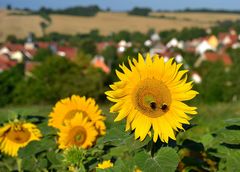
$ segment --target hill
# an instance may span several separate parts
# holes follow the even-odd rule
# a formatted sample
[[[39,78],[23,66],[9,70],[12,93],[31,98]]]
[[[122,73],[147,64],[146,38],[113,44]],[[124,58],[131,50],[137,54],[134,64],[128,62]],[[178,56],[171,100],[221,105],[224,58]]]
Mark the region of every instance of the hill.
[[[150,13],[150,16],[146,17],[138,16],[130,16],[126,13],[108,12],[99,12],[96,16],[92,17],[87,17],[64,15],[60,15],[56,14],[50,15],[52,23],[50,25],[46,30],[47,33],[52,32],[57,32],[67,34],[86,33],[93,29],[99,29],[100,33],[105,35],[123,30],[134,31],[147,32],[150,28],[154,28],[157,31],[161,31],[165,30],[174,29],[179,30],[185,27],[199,27],[206,28],[215,24],[219,21],[231,20],[235,20],[240,19],[240,14],[218,13],[208,13],[174,12],[158,12]],[[13,15],[8,11],[1,9],[0,12],[0,42],[5,40],[6,36],[10,34],[16,35],[19,39],[27,36],[29,32],[34,32],[38,36],[42,35],[40,24],[44,19],[37,15]]]

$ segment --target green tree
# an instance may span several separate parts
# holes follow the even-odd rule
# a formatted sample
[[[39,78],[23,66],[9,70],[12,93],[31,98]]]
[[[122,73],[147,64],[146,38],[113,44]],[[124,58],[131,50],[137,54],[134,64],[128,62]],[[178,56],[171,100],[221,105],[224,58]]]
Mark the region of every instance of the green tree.
[[[135,7],[130,11],[127,13],[130,15],[135,15],[144,16],[148,16],[149,14],[152,10],[149,8],[143,8]]]
[[[81,52],[82,50],[85,54],[89,54],[93,56],[95,55],[97,50],[96,49],[95,41],[94,41],[90,39],[85,39],[87,40],[83,40],[80,45]]]
[[[52,51],[49,49],[38,49],[34,57],[34,61],[43,61],[47,59],[48,57],[52,56]]]
[[[14,67],[9,70],[5,71],[0,74],[0,106],[5,106],[3,105],[11,104],[15,98],[14,94],[13,93],[19,83],[22,82],[22,81],[24,77],[24,65],[22,64],[18,64],[18,65]],[[26,90],[26,88],[22,89],[24,90],[21,90],[20,94]]]
[[[111,68],[115,66],[118,60],[117,54],[117,50],[115,46],[109,46],[107,47],[103,50],[102,54],[106,61],[106,62]]]
[[[6,42],[17,43],[17,41],[18,41],[16,36],[14,35],[8,35],[6,39]]]
[[[104,85],[105,75],[101,71],[90,66],[88,68],[84,68],[64,58],[56,57],[51,57],[46,60],[38,67],[33,71],[33,77],[25,79],[23,83],[19,84],[15,91],[15,103],[33,104],[34,103],[53,103],[57,101],[62,98],[70,96],[73,94],[90,97],[97,98],[104,92]],[[26,91],[22,92],[25,87]]]
[[[198,72],[202,78],[202,80],[201,84],[195,86],[197,90],[200,94],[196,97],[200,100],[206,103],[220,102],[224,101],[224,95],[226,90],[227,78],[227,74],[223,63],[219,61],[220,62],[211,63],[213,62],[204,62]]]

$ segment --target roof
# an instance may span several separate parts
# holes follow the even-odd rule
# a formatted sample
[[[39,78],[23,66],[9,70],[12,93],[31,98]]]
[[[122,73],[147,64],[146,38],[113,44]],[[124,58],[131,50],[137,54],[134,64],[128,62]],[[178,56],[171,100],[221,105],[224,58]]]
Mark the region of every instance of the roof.
[[[0,57],[0,70],[6,70],[16,65],[17,63],[17,61],[13,60],[12,60],[7,56],[9,55],[1,54]]]
[[[57,51],[60,52],[64,52],[65,56],[71,60],[73,60],[77,55],[77,48],[74,47],[60,46],[58,48],[57,46]]]
[[[98,52],[102,52],[106,47],[113,45],[113,42],[98,42],[96,45],[97,50]]]
[[[8,43],[4,45],[3,44],[3,48],[5,46],[6,47],[12,51],[24,51],[25,50],[24,45],[20,44],[16,44]]]
[[[214,52],[205,52],[204,56],[206,60],[213,62],[215,62],[221,60],[222,60],[222,62],[226,65],[231,65],[233,63],[231,58],[228,54],[224,53],[219,53],[221,54]]]
[[[92,61],[92,63],[94,67],[102,69],[104,72],[108,74],[109,72],[110,74],[110,68],[105,64],[104,59],[105,58],[94,58]]]

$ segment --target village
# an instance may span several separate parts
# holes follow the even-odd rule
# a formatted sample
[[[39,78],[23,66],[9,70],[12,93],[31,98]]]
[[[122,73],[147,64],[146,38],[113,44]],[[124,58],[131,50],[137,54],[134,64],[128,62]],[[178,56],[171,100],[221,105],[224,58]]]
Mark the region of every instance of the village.
[[[184,57],[181,53],[174,51],[176,48],[185,52],[193,53],[197,57],[192,57],[194,62],[193,68],[197,68],[200,67],[203,61],[209,61],[211,62],[222,61],[226,68],[227,69],[233,62],[231,56],[225,51],[230,48],[235,49],[240,48],[240,35],[234,29],[230,29],[229,32],[221,32],[216,36],[211,34],[211,29],[206,30],[209,34],[205,37],[201,37],[190,40],[184,41],[173,38],[165,44],[161,42],[161,38],[158,33],[153,33],[150,38],[145,41],[143,46],[148,48],[151,56],[157,54],[163,57],[166,62],[170,57],[175,57],[175,61],[179,63],[183,63],[185,69],[189,69],[190,67],[184,59]],[[40,62],[35,61],[34,57],[39,49],[49,49],[52,53],[57,55],[57,56],[66,58],[72,61],[77,57],[78,49],[74,47],[67,45],[60,45],[56,42],[39,42],[41,41],[34,42],[30,35],[24,44],[18,44],[9,42],[3,43],[0,47],[0,71],[2,72],[9,69],[13,67],[19,63],[25,63],[25,74],[28,75],[36,66],[40,65]],[[97,42],[96,43],[97,54],[92,58],[91,63],[94,67],[99,68],[105,73],[108,74],[112,70],[110,66],[106,63],[105,57],[101,56],[101,52],[109,46],[113,46],[117,49],[117,54],[120,55],[125,52],[129,48],[134,48],[131,41],[122,40],[118,42],[109,41]],[[193,71],[192,76],[193,80],[197,83],[201,82],[201,77],[198,73]]]

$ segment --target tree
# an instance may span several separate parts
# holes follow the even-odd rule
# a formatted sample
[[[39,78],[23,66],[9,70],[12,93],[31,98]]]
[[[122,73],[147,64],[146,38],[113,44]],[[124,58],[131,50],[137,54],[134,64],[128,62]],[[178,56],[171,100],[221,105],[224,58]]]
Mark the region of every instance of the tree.
[[[12,103],[15,98],[14,94],[13,93],[19,83],[22,82],[24,75],[24,65],[22,64],[18,64],[18,65],[14,67],[9,70],[5,71],[0,74],[0,106],[3,106]],[[25,89],[21,90],[20,94],[25,91],[26,87]]]
[[[42,48],[38,49],[34,57],[34,61],[40,61],[40,62],[45,60],[53,55],[52,51],[51,50],[47,48],[48,49],[40,49]]]
[[[40,22],[40,26],[42,30],[43,36],[47,35],[46,34],[46,29],[48,26],[49,25],[45,22]]]
[[[8,10],[12,10],[12,6],[9,4],[7,4],[6,9]]]
[[[110,46],[106,47],[103,51],[102,54],[104,57],[108,65],[108,66],[112,67],[112,64],[115,64],[117,61],[117,57],[118,59],[117,54],[117,50],[115,46]]]
[[[152,10],[149,8],[143,8],[135,7],[130,11],[127,13],[130,15],[135,15],[144,16],[148,16],[149,14]]]
[[[197,98],[206,103],[220,102],[224,101],[224,96],[226,89],[227,89],[226,84],[228,80],[227,78],[227,74],[225,70],[224,64],[220,61],[218,62],[213,62],[215,63],[210,62],[206,62],[202,63],[201,68],[198,72],[202,78],[202,80],[201,84],[197,85],[196,86],[197,91],[200,93],[197,97]]]
[[[105,75],[101,71],[90,66],[86,67],[85,68],[72,62],[67,59],[53,56],[53,57],[47,59],[38,67],[32,72],[33,77],[27,79],[16,87],[14,94],[15,96],[15,103],[33,104],[34,103],[53,103],[63,98],[71,96],[73,94],[90,97],[97,98],[104,93],[104,85]],[[24,93],[22,90],[25,88]]]
[[[89,54],[93,56],[96,54],[96,48],[95,41],[94,41],[90,39],[86,39],[82,41],[80,47],[80,48],[85,54]]]
[[[18,41],[16,36],[14,35],[8,35],[6,39],[6,42],[17,43],[17,41]]]

